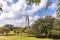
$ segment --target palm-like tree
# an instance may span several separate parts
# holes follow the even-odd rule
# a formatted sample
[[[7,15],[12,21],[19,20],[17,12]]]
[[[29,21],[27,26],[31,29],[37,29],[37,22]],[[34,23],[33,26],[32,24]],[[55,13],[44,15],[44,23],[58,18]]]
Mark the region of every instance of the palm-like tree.
[[[58,0],[58,7],[57,12],[56,15],[57,13],[57,18],[60,18],[60,0]]]
[[[40,5],[38,4],[41,3],[41,0],[28,0],[28,5],[35,3],[36,5]],[[60,0],[58,0],[58,7],[56,15],[57,13],[57,17],[60,17]],[[51,3],[50,0],[47,0],[46,5],[46,10]]]
[[[60,0],[58,0],[58,6],[60,6]]]
[[[37,5],[42,1],[40,0],[28,0],[28,4],[31,5],[29,4],[36,3]]]
[[[35,3],[37,5],[39,5],[41,2],[41,0],[28,0],[28,5]],[[50,3],[50,2],[51,1],[47,0],[46,5],[46,9],[47,9]]]

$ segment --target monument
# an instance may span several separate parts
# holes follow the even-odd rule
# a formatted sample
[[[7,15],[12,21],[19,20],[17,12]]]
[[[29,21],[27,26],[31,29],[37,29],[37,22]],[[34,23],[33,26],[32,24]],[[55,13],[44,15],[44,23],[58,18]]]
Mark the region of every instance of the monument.
[[[27,13],[25,20],[25,26],[28,27],[29,27],[29,17]]]

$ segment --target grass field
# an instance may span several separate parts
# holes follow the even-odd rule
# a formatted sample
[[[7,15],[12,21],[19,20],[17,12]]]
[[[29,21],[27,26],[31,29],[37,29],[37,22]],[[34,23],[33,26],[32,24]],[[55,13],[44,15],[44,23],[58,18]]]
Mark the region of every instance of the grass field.
[[[29,37],[24,37],[12,36],[0,36],[0,40],[52,40],[54,39],[45,38],[41,38]],[[58,39],[57,38],[57,40],[58,40]]]
[[[31,37],[27,37],[15,36],[0,36],[0,40],[57,40],[59,39],[55,39],[45,38],[41,38]],[[12,31],[8,34],[14,34],[14,32]]]

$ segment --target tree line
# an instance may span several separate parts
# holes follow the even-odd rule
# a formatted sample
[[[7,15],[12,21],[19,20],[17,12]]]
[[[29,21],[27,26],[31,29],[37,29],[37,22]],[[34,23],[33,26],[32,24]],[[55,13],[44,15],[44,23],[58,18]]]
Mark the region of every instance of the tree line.
[[[4,34],[9,36],[9,32],[12,31],[15,33],[13,35],[23,36],[21,35],[26,36],[27,36],[31,37],[29,36],[34,37],[50,37],[55,38],[53,37],[59,38],[60,36],[60,19],[55,18],[51,16],[47,16],[43,18],[40,18],[33,23],[30,27],[23,27],[25,28],[19,27],[14,27],[14,25],[7,24],[0,28],[0,34],[3,35],[4,35]]]
[[[51,16],[47,16],[44,18],[40,18],[32,24],[28,32],[26,33],[29,33],[30,36],[39,37],[50,37],[54,38],[55,37],[60,37],[60,19],[55,18]]]

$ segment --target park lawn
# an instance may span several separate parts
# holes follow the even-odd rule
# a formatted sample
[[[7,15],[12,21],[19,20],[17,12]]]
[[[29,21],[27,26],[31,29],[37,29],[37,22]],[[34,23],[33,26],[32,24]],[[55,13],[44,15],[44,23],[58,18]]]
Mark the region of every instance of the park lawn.
[[[1,35],[0,40],[52,40],[54,39],[45,38],[41,38],[29,37],[25,37],[13,36],[2,36]]]
[[[54,39],[45,38],[41,38],[31,37],[27,37],[15,36],[0,36],[0,40],[52,40]],[[12,31],[8,34],[14,34],[14,32]]]

